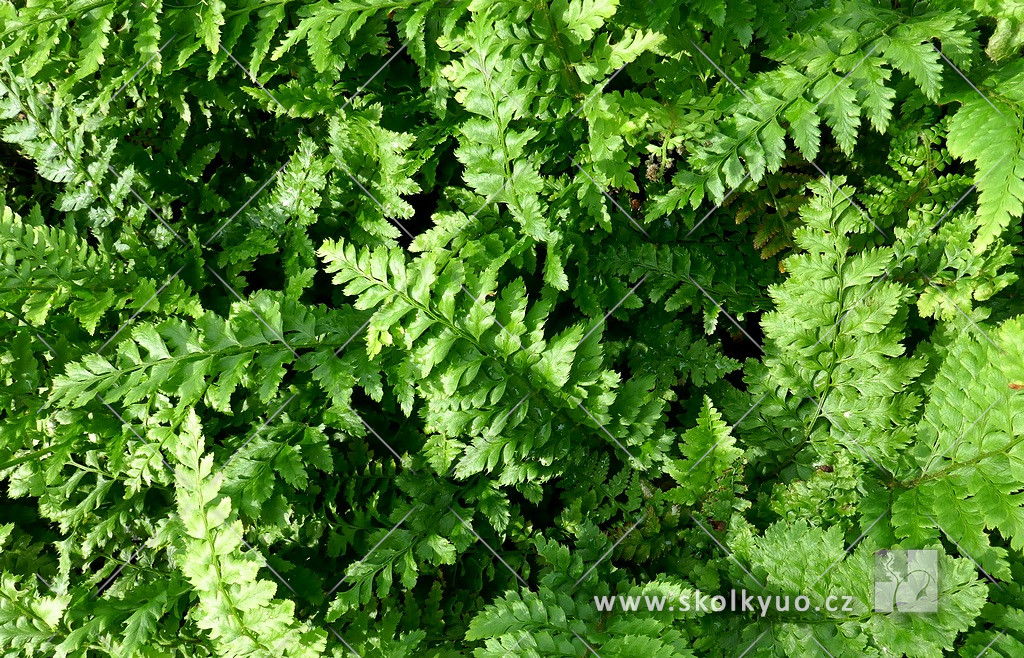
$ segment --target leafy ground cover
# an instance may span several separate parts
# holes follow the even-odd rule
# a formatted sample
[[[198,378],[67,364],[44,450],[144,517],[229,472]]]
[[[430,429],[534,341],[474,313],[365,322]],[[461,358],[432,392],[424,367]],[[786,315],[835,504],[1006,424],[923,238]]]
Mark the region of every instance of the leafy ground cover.
[[[656,0],[208,0],[179,4],[156,0],[7,0],[0,6],[0,582],[0,652],[3,656],[222,657],[423,657],[1024,656],[1024,338],[1020,220],[1024,206],[1024,4],[992,1]],[[600,609],[594,597],[665,597],[673,603],[740,589],[766,596],[805,596],[816,604],[803,610]],[[933,590],[935,610],[879,609],[879,570],[903,550],[933,552],[936,575],[912,594]],[[849,608],[819,608],[828,597],[849,597]]]

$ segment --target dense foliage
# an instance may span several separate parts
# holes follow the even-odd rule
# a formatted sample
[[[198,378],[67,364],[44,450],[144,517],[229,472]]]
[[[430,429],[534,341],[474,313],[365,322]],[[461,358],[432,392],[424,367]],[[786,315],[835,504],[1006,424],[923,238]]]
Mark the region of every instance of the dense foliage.
[[[0,655],[141,657],[504,656],[931,656],[1024,655],[1024,307],[1019,277],[1024,186],[1024,7],[1019,0],[417,0],[66,0],[0,1],[0,336]],[[856,595],[854,612],[599,612],[595,595],[684,596],[733,588],[773,594]],[[873,611],[873,552],[892,547],[938,549],[942,591],[935,614]]]

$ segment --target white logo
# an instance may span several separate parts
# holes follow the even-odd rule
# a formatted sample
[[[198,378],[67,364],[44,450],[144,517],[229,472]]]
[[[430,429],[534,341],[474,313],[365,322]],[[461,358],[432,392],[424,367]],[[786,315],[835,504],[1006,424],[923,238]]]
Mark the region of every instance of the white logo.
[[[875,551],[874,608],[875,612],[935,612],[938,608],[938,579],[937,550],[915,550],[889,549]]]

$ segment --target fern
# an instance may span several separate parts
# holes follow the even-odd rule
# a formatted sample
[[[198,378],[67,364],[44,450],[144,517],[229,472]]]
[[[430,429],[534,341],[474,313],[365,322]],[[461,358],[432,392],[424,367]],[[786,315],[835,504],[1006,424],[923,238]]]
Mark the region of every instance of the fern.
[[[691,159],[697,173],[684,171],[677,174],[670,197],[673,208],[689,203],[696,205],[706,196],[720,204],[729,190],[743,184],[747,175],[754,184],[783,165],[784,137],[788,134],[803,156],[813,161],[821,148],[821,123],[823,119],[843,152],[850,154],[856,142],[862,114],[876,131],[884,131],[890,122],[895,92],[887,85],[896,70],[910,78],[930,100],[937,99],[943,81],[940,55],[926,42],[937,36],[955,49],[954,60],[962,62],[970,57],[961,12],[935,9],[913,16],[882,12],[861,2],[844,2],[813,12],[806,22],[803,33],[772,49],[767,56],[780,63],[780,68],[761,74],[752,86],[737,99],[730,127],[700,147]],[[812,47],[816,39],[822,47]]]
[[[971,96],[961,95],[963,106],[950,118],[948,143],[951,153],[958,158],[974,162],[978,170],[975,179],[979,194],[978,203],[978,251],[982,250],[1009,225],[1014,218],[1019,218],[1024,210],[1024,187],[1017,172],[1020,166],[1024,134],[1020,125],[1020,105],[1024,100],[1024,71],[1017,71],[1011,68],[981,82],[986,88],[999,86],[999,95],[993,100],[973,92]]]
[[[409,379],[395,391],[406,413],[410,413],[416,393],[428,400],[424,413],[427,428],[438,433],[429,446],[433,467],[444,473],[456,462],[461,478],[502,465],[505,483],[552,477],[535,462],[523,460],[527,454],[567,455],[571,444],[553,432],[556,421],[587,429],[590,436],[601,436],[602,428],[628,454],[628,444],[640,444],[653,429],[643,421],[658,407],[652,400],[646,408],[631,407],[629,400],[643,396],[645,381],[624,383],[618,396],[619,377],[602,370],[596,348],[599,331],[589,331],[580,323],[546,339],[544,325],[551,301],[542,300],[528,309],[523,281],[514,281],[498,293],[492,273],[473,278],[454,261],[441,268],[430,258],[408,264],[399,251],[383,249],[357,251],[349,244],[327,242],[320,252],[337,284],[346,284],[346,294],[358,295],[357,309],[379,306],[367,326],[367,353],[371,358],[395,343],[408,351],[396,371],[420,381],[415,391]],[[470,445],[456,439],[463,433],[475,438]],[[449,365],[444,358],[453,352],[461,357]],[[596,399],[600,407],[588,409],[584,403]],[[618,418],[609,430],[601,421]],[[642,424],[630,427],[635,418]]]
[[[218,654],[223,656],[274,655],[309,657],[322,655],[327,632],[296,622],[292,602],[273,599],[276,588],[272,583],[255,579],[260,566],[251,554],[242,551],[241,525],[233,515],[230,499],[218,496],[222,477],[213,473],[212,457],[203,454],[202,428],[194,414],[186,419],[178,439],[177,457],[181,464],[177,473],[177,503],[183,531],[181,569],[199,595],[196,623],[209,632]]]
[[[136,315],[144,310],[199,315],[200,307],[180,278],[174,277],[163,283],[139,276],[131,265],[105,251],[92,248],[82,239],[70,232],[45,226],[37,207],[27,223],[5,206],[0,222],[0,240],[5,252],[4,269],[3,304],[19,317],[34,325],[43,325],[54,310],[66,308],[88,334],[93,334],[102,317],[111,310],[130,309]]]
[[[1020,321],[1015,318],[1004,322],[996,330],[977,335],[963,334],[948,350],[930,388],[928,403],[918,427],[920,451],[907,455],[911,458],[905,482],[906,491],[900,491],[893,499],[894,524],[899,535],[919,541],[928,536],[937,540],[940,532],[949,533],[984,569],[998,577],[1009,577],[1005,549],[991,545],[986,529],[998,530],[1016,550],[1021,546],[1020,524],[1024,521],[1016,494],[1016,486],[1005,479],[1019,459],[1018,442],[1021,431],[1015,420],[1022,397],[1014,389],[1022,364],[1019,351]],[[966,370],[974,374],[970,382],[964,382],[961,376]]]
[[[364,656],[816,656],[964,656],[1020,654],[1024,557],[1019,456],[1021,373],[1021,83],[1019,2],[699,0],[665,3],[626,0],[230,1],[35,0],[0,4],[0,606],[0,654],[12,656]],[[935,550],[941,569],[939,611],[929,616],[873,609],[874,552],[891,549]],[[733,589],[765,595],[855,596],[854,611],[703,612],[671,605]],[[664,599],[661,610],[600,609],[601,597]]]
[[[816,611],[803,621],[791,619],[770,620],[746,626],[741,632],[741,646],[748,646],[765,630],[771,630],[752,650],[751,654],[768,656],[781,655],[811,656],[819,654],[822,648],[835,655],[883,655],[893,653],[906,655],[939,656],[952,645],[954,636],[965,630],[984,602],[984,587],[974,579],[974,567],[968,558],[952,558],[939,549],[938,556],[944,579],[940,585],[938,610],[926,620],[911,614],[888,615],[867,610],[863,602],[871,599],[873,553],[870,539],[846,556],[842,535],[834,528],[827,530],[798,522],[773,525],[759,538],[741,537],[735,544],[740,560],[749,560],[752,575],[765,583],[764,594],[790,593],[795,598],[797,591],[824,601],[831,593],[852,592],[854,613]]]
[[[486,639],[485,648],[477,652],[480,656],[500,656],[504,653],[517,652],[523,655],[570,655],[586,650],[600,651],[602,655],[627,657],[652,656],[693,656],[687,646],[686,634],[670,627],[670,615],[665,613],[658,618],[629,617],[607,620],[600,618],[591,598],[585,598],[582,592],[571,596],[573,588],[568,578],[584,571],[582,562],[564,547],[554,543],[543,542],[537,544],[537,550],[548,565],[537,592],[511,592],[494,604],[486,608],[470,623],[467,640]],[[673,602],[690,593],[682,583],[666,578],[660,582],[644,587],[623,583],[620,588],[624,595],[668,596]],[[598,595],[608,596],[607,583],[592,591]]]
[[[851,199],[854,190],[843,187],[843,178],[811,184],[813,198],[800,210],[804,225],[793,237],[803,253],[789,257],[784,264],[790,276],[785,283],[770,290],[777,307],[763,318],[767,344],[762,385],[754,389],[752,402],[765,395],[769,401],[756,412],[766,419],[791,402],[799,407],[785,411],[785,424],[794,423],[779,436],[779,430],[763,432],[766,447],[786,448],[791,458],[803,449],[804,441],[825,442],[820,451],[822,458],[831,452],[835,441],[847,448],[858,462],[889,462],[912,437],[902,426],[909,420],[921,400],[906,386],[924,370],[920,359],[906,358],[900,325],[906,322],[906,312],[902,310],[912,291],[891,277],[893,251],[888,247],[868,248],[877,230]],[[823,428],[827,431],[819,437],[815,433]]]

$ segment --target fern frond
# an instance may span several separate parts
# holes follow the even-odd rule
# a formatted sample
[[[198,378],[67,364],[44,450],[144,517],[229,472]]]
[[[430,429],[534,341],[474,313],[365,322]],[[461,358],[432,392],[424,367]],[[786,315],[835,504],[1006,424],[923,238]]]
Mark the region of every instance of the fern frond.
[[[275,599],[276,587],[272,582],[257,577],[261,566],[259,558],[243,549],[243,526],[234,513],[231,499],[219,495],[223,476],[213,472],[213,456],[205,453],[202,429],[196,416],[191,413],[184,422],[177,444],[176,500],[182,528],[180,568],[198,594],[198,606],[194,615],[195,623],[208,632],[219,655],[234,658],[245,656],[311,658],[323,656],[327,633],[295,619],[293,602]]]
[[[968,91],[962,106],[949,121],[948,147],[953,155],[963,160],[970,160],[976,164],[975,183],[979,191],[977,220],[978,226],[976,251],[981,252],[1010,225],[1011,221],[1019,219],[1024,211],[1024,182],[1020,173],[1024,166],[1024,127],[1019,119],[1024,105],[1024,71],[1018,70],[1003,71],[987,78],[980,83],[991,99]],[[998,95],[990,92],[997,88]]]
[[[907,470],[904,491],[898,491],[893,503],[893,523],[899,536],[915,541],[937,540],[943,532],[952,538],[987,571],[997,577],[1008,577],[1007,550],[991,542],[989,530],[998,530],[1016,551],[1024,545],[1024,514],[1014,474],[1019,471],[1024,449],[1021,445],[1024,429],[1019,420],[1024,412],[1024,397],[1018,387],[1024,367],[1024,354],[1021,349],[1024,328],[1019,318],[1013,318],[996,327],[986,326],[962,333],[946,354],[930,388],[922,420],[917,424],[918,448],[911,454],[918,472]]]

